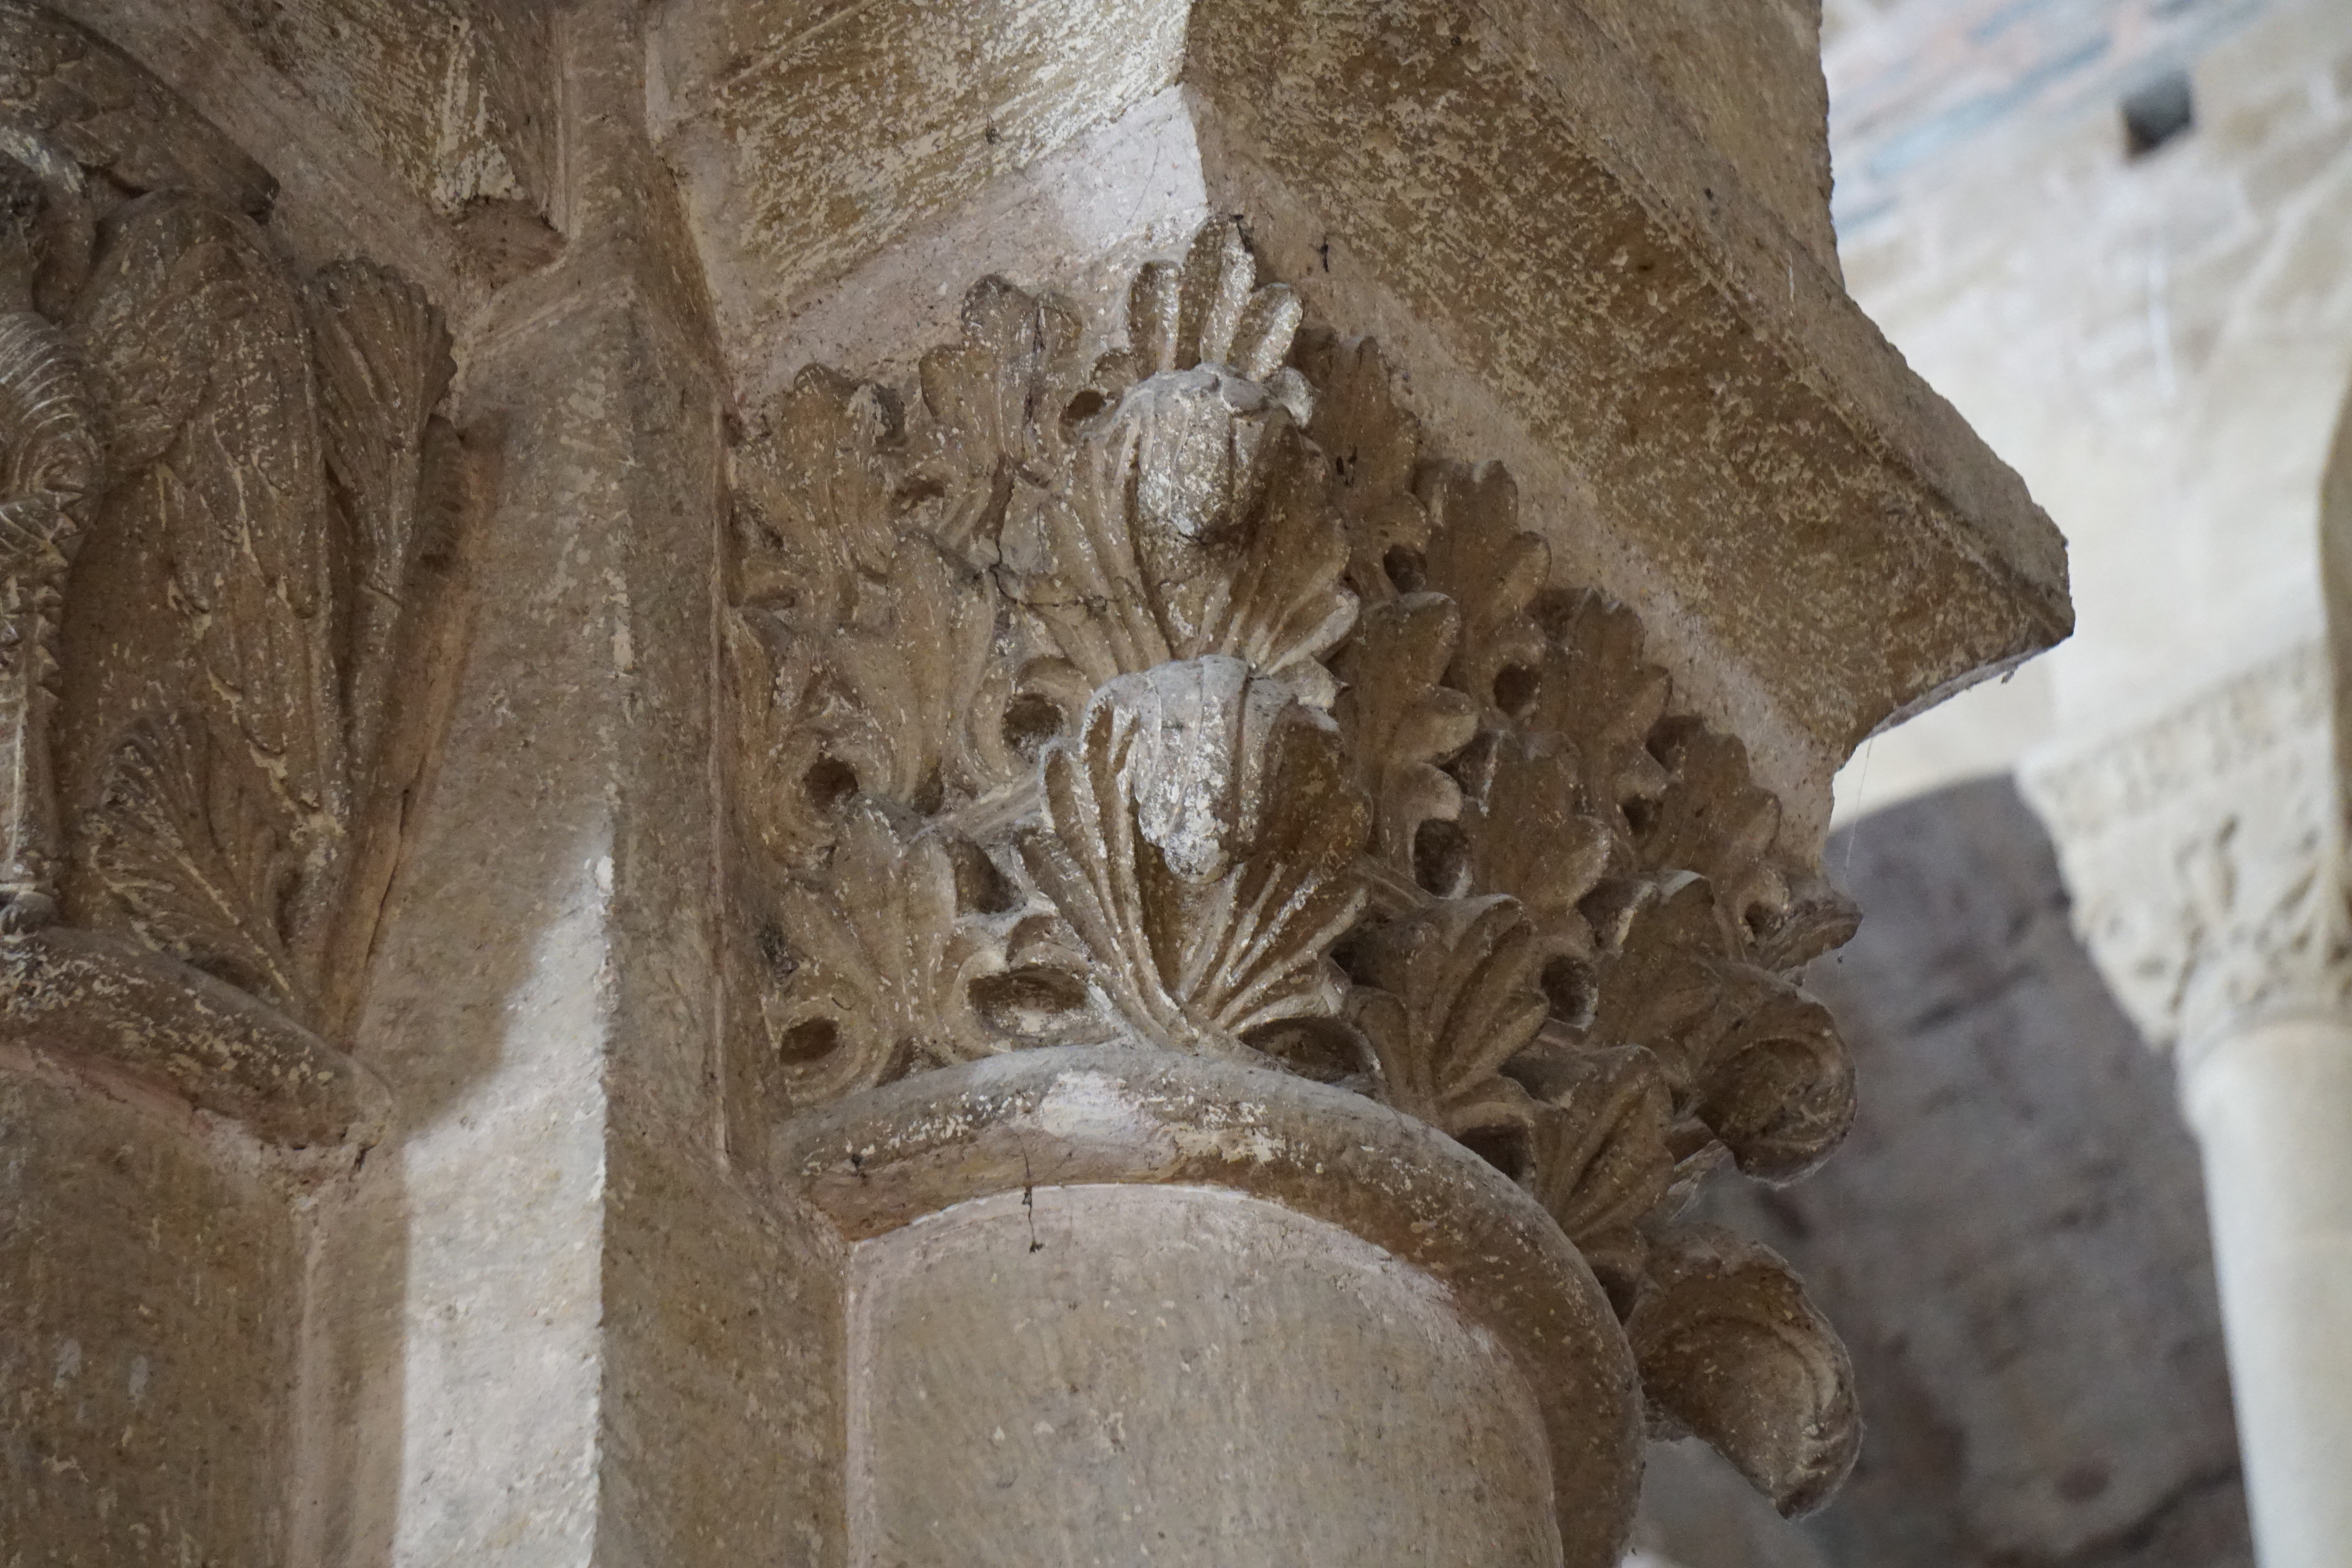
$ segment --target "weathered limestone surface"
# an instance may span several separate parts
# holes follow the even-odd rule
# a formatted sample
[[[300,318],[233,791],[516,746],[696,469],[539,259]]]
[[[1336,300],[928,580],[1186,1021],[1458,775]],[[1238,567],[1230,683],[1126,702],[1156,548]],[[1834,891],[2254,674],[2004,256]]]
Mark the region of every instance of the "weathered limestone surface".
[[[976,191],[1058,149],[1089,128],[1111,121],[1175,81],[1184,46],[1188,0],[1017,0],[1012,5],[964,7],[916,0],[852,5],[838,0],[755,0],[743,4],[669,6],[657,33],[652,129],[677,172],[707,263],[721,335],[737,364],[766,345],[813,286],[831,283],[923,220],[962,207]]]
[[[1598,0],[1588,7],[1595,22],[1668,98],[1704,141],[1722,153],[1774,215],[1823,267],[1836,274],[1836,240],[1828,219],[1832,187],[1830,151],[1823,131],[1828,112],[1827,87],[1820,68],[1822,42],[1821,7],[1803,0],[1782,0],[1731,10],[1696,0]]]
[[[1044,112],[1036,84],[937,91],[927,31],[885,6],[824,15],[772,48],[811,58],[835,36],[864,68],[816,75],[753,58],[755,6],[679,8],[662,24],[656,131],[692,196],[738,376],[771,384],[797,367],[775,360],[792,319],[852,269],[848,250],[816,265],[742,228],[742,214],[776,212],[806,225],[847,170],[866,171],[852,210],[875,243],[942,218],[952,169],[1006,166],[1008,142],[1041,155],[1180,80],[1193,103],[1212,204],[1242,215],[1276,271],[1298,284],[1314,315],[1391,343],[1418,408],[1454,444],[1507,459],[1528,487],[1535,524],[1591,580],[1645,613],[1665,662],[1708,713],[1748,736],[1765,777],[1817,832],[1828,809],[1813,780],[1874,728],[2063,634],[2063,558],[2045,518],[1843,298],[1818,213],[1796,198],[1824,177],[1808,16],[1770,6],[1759,18],[1760,57],[1805,64],[1801,78],[1754,70],[1754,88],[1702,87],[1696,56],[1674,48],[1684,22],[1647,7],[1593,17],[1578,9],[1203,5],[1156,7],[1135,38],[1182,41],[1142,76],[1097,72]],[[758,103],[767,119],[812,94],[842,131],[761,159],[727,144],[717,103]],[[1800,615],[1749,591],[1793,570],[1822,585]],[[1674,82],[1654,86],[1638,67],[1644,53],[1682,62]],[[1058,28],[1052,49],[1078,49],[1092,32]],[[1048,28],[1045,8],[1023,8],[1017,28]],[[1048,234],[1032,276],[1059,269]]]
[[[54,9],[128,47],[197,112],[265,161],[286,196],[272,228],[310,267],[358,250],[423,284],[452,316],[481,303],[491,287],[546,261],[560,242],[554,229],[559,82],[553,11],[538,0],[62,0]]]
[[[0,1055],[0,1544],[26,1568],[165,1561],[283,1562],[290,1511],[286,1470],[295,1394],[302,1246],[286,1187],[257,1152],[166,1097],[68,1078],[10,1051]]]
[[[81,1224],[92,1261],[145,1246],[130,1217],[194,1161],[219,1210],[164,1247],[257,1292],[198,1291],[152,1354],[211,1365],[220,1406],[156,1405],[158,1453],[233,1418],[255,1439],[191,1480],[188,1554],[232,1562],[556,1564],[1034,1560],[1040,1539],[1124,1562],[1144,1521],[1099,1506],[1123,1488],[1199,1561],[1516,1560],[1606,1568],[1624,1543],[1644,1417],[1707,1440],[1784,1511],[1817,1508],[1852,1463],[1857,1429],[1846,1352],[1777,1255],[1680,1213],[1719,1166],[1780,1183],[1820,1162],[1853,1113],[1838,1031],[1793,975],[1853,928],[1817,861],[1829,766],[1870,727],[2062,629],[2063,569],[2045,523],[1843,304],[1824,247],[1810,16],[1778,5],[1725,51],[1684,47],[1690,15],[1496,8],[1453,27],[1433,5],[1287,8],[1288,38],[1237,6],[569,5],[313,0],[275,7],[73,0],[70,16],[0,0],[0,23],[41,46],[0,62],[0,438],[6,441],[5,951],[27,960],[95,940],[168,995],[43,1025],[37,984],[11,993],[6,1082],[26,1085],[32,1242]],[[146,1544],[88,1535],[72,1490],[40,1491],[33,1549],[74,1563],[145,1560]],[[5,1366],[9,1416],[82,1433],[47,1351]],[[131,1114],[172,1124],[122,1185],[72,1174]],[[1412,150],[1453,191],[1469,248],[1381,162]],[[90,1447],[83,1470],[163,1521],[152,1468]],[[1914,615],[1849,603],[1839,573],[1901,570]],[[1521,519],[1507,458],[1568,442]],[[1559,145],[1558,189],[1516,183],[1517,149]],[[146,1354],[145,1326],[81,1345],[87,1366]],[[996,1428],[1040,1484],[994,1488]],[[1216,1364],[1206,1401],[1147,1374]],[[1054,1437],[1082,1409],[1119,1440]],[[1209,212],[1255,179],[1247,225]],[[1347,332],[1396,329],[1402,366]],[[824,344],[847,375],[786,362]]]
[[[1190,1188],[1059,1186],[1027,1197],[1011,1191],[861,1246],[853,1287],[853,1450],[865,1560],[932,1568],[1128,1562],[1128,1541],[1146,1543],[1151,1562],[1211,1567],[1230,1562],[1237,1542],[1271,1561],[1338,1568],[1411,1550],[1415,1562],[1477,1568],[1497,1563],[1557,1564],[1561,1559],[1541,1421],[1517,1370],[1491,1338],[1465,1324],[1442,1287],[1378,1247],[1257,1198]],[[1284,1463],[1255,1465],[1233,1442],[1237,1429]],[[1104,1519],[1118,1520],[1118,1546],[1103,1541]]]
[[[394,1275],[357,1247],[339,1258],[346,1337],[374,1354],[349,1392],[356,1413],[397,1408],[350,1458],[348,1550],[397,1561],[726,1563],[774,1555],[823,1563],[839,1550],[837,1257],[725,1170],[710,1049],[709,619],[719,422],[698,292],[680,267],[674,209],[642,200],[650,170],[625,109],[641,88],[625,7],[575,13],[567,30],[572,241],[559,267],[515,285],[469,333],[459,415],[479,450],[484,514],[467,563],[475,601],[443,764],[418,811],[358,1041],[395,1086],[402,1124],[350,1201],[352,1231],[402,1236],[407,1266]]]

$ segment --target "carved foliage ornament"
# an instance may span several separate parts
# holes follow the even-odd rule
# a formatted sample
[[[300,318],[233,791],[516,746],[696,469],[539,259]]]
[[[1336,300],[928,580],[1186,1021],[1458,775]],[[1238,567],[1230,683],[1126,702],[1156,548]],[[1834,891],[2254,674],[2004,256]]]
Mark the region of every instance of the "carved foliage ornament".
[[[382,268],[352,261],[297,279],[255,216],[268,204],[269,182],[129,58],[37,6],[0,0],[0,926],[18,935],[64,921],[185,962],[315,1028],[331,1021],[368,936],[371,883],[384,856],[362,807],[387,746],[419,602],[447,524],[453,434],[435,413],[452,373],[446,333],[420,293]]]
[[[728,637],[740,927],[734,977],[772,1096],[789,1111],[941,1064],[1038,1045],[1121,1040],[1254,1061],[1355,1087],[1456,1136],[1528,1186],[1580,1246],[1629,1326],[1660,1426],[1705,1435],[1788,1511],[1818,1503],[1850,1467],[1857,1439],[1845,1354],[1777,1258],[1677,1222],[1698,1181],[1723,1162],[1771,1182],[1800,1176],[1829,1152],[1852,1118],[1852,1071],[1832,1021],[1790,976],[1852,931],[1852,909],[1779,845],[1779,803],[1751,782],[1741,744],[1680,713],[1631,611],[1555,578],[1544,539],[1521,527],[1510,476],[1429,452],[1374,345],[1300,333],[1301,307],[1286,286],[1264,283],[1235,225],[1210,223],[1181,262],[1147,265],[1132,284],[1124,343],[1097,353],[1071,308],[991,278],[967,297],[961,340],[930,352],[903,392],[811,368],[734,449]]]
[[[2052,831],[2074,901],[2074,922],[2117,998],[2150,1043],[2192,1065],[2215,1044],[2270,1016],[2340,1013],[2352,1003],[2352,904],[2342,878],[2343,807],[2331,721],[2334,693],[2326,646],[2314,640],[2244,671],[2140,727],[2067,753],[2038,758],[2020,776],[2028,797]]]

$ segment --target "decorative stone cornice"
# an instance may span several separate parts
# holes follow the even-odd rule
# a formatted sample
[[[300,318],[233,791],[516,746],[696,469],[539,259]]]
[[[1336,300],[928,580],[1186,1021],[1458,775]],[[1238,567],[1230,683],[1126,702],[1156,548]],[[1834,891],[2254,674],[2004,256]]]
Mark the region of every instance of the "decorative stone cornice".
[[[1352,1088],[1455,1138],[1521,1184],[1579,1247],[1622,1317],[1658,1421],[1708,1437],[1787,1511],[1812,1507],[1843,1477],[1858,1440],[1844,1353],[1777,1258],[1675,1218],[1697,1184],[1722,1163],[1774,1182],[1805,1173],[1842,1137],[1853,1113],[1852,1069],[1831,1019],[1792,975],[1853,930],[1853,912],[1780,836],[1780,803],[1751,781],[1742,744],[1679,710],[1631,612],[1555,575],[1548,545],[1520,524],[1510,476],[1433,453],[1371,343],[1307,333],[1290,289],[1265,282],[1235,225],[1220,219],[1134,279],[1123,341],[1106,341],[1067,305],[990,278],[967,297],[961,340],[930,352],[905,390],[812,369],[736,443],[728,621],[736,930],[729,956],[739,1144],[765,1142],[746,1109],[785,1122],[896,1082],[1039,1047],[1143,1048]]]
[[[2021,784],[2053,836],[2075,904],[2074,924],[2124,1008],[2155,1047],[2192,1056],[2230,1031],[2274,1015],[2341,1012],[2352,1000],[2352,926],[2341,870],[2342,815],[2331,737],[2331,685],[2326,645],[2315,641],[2253,668],[2146,724],[2089,749],[2050,756],[2023,770]]]

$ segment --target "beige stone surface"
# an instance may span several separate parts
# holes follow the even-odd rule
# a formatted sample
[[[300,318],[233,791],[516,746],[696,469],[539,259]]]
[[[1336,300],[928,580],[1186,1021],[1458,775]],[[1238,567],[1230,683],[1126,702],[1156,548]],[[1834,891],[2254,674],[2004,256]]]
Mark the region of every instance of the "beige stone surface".
[[[929,1217],[1006,1195],[1103,1185],[1216,1188],[1276,1205],[1317,1227],[1342,1230],[1445,1286],[1455,1311],[1508,1354],[1541,1419],[1563,1560],[1571,1568],[1609,1564],[1622,1549],[1637,1479],[1638,1395],[1631,1354],[1588,1265],[1527,1194],[1455,1141],[1356,1094],[1277,1071],[1133,1046],[1022,1051],[905,1080],[788,1122],[778,1129],[774,1163],[781,1186],[803,1197],[847,1240],[868,1244]],[[1121,1463],[1148,1469],[1153,1453],[1139,1447]]]
[[[271,1174],[261,1153],[166,1098],[65,1077],[11,1051],[0,1058],[0,1552],[25,1568],[78,1568],[152,1562],[271,1563],[285,1560],[290,1500],[286,1467],[294,1416],[301,1250],[289,1185]]]
[[[272,226],[309,267],[357,252],[397,267],[428,290],[453,319],[481,303],[495,285],[545,261],[561,242],[549,222],[557,184],[552,21],[536,0],[425,0],[423,16],[400,0],[307,0],[293,5],[228,0],[63,0],[54,8],[120,45],[268,168],[285,194]]]
[[[1344,1230],[1234,1193],[1176,1187],[1061,1186],[967,1202],[857,1248],[851,1288],[853,1563],[905,1568],[1150,1563],[1339,1565],[1390,1561],[1481,1568],[1561,1562],[1541,1419],[1507,1353],[1460,1316],[1439,1283]]]
[[[553,155],[554,110],[551,9],[538,0],[181,0],[165,9],[142,0],[68,0],[58,7],[107,36],[131,40],[156,57],[146,61],[180,85],[260,66],[290,86],[444,218],[457,218],[481,203],[506,202],[538,210],[545,204]],[[173,57],[165,40],[195,42],[194,57]],[[252,91],[259,84],[217,81],[217,92]],[[302,150],[287,146],[267,152],[301,158]]]
[[[1189,5],[1182,0],[995,0],[977,5],[919,0],[863,5],[752,0],[745,4],[669,6],[656,32],[652,131],[681,182],[705,258],[720,332],[733,353],[758,353],[787,310],[814,287],[832,282],[919,223],[962,207],[975,191],[1121,115],[1172,83],[1181,58]]]
[[[1711,706],[1732,716],[1785,795],[1885,721],[2052,642],[2064,631],[2063,547],[2023,488],[1906,369],[1719,154],[1660,108],[1591,23],[1573,9],[1508,10],[1462,31],[1412,7],[1305,9],[1293,33],[1272,12],[1209,5],[1196,22],[1186,78],[1205,96],[1219,141],[1210,154],[1212,193],[1256,214],[1252,231],[1318,312],[1339,321],[1418,320],[1456,361],[1475,365],[1517,435],[1495,445],[1516,463],[1529,447],[1551,449],[1591,499],[1580,517],[1548,486],[1541,504],[1579,565],[1693,651],[1674,661],[1678,677],[1704,669]],[[1804,614],[1748,589],[1789,575],[1816,585]],[[1400,352],[1417,374],[1425,363],[1410,342]]]
[[[1588,7],[1596,22],[1667,94],[1704,141],[1722,152],[1775,215],[1822,267],[1836,273],[1835,236],[1829,224],[1831,173],[1827,140],[1828,92],[1822,70],[1822,0],[1771,0],[1730,9],[1704,0],[1596,0]]]
[[[194,1551],[217,1561],[436,1565],[846,1563],[855,1389],[967,1377],[971,1407],[1038,1396],[1018,1335],[988,1338],[998,1358],[860,1359],[844,1270],[858,1244],[878,1269],[959,1196],[982,1250],[900,1279],[917,1295],[1013,1321],[1059,1301],[1058,1343],[1111,1388],[1192,1349],[1249,1363],[1264,1420],[1238,1400],[1170,1506],[1223,1559],[1186,1498],[1266,1521],[1286,1561],[1349,1555],[1350,1538],[1301,1528],[1301,1490],[1366,1499],[1364,1561],[1403,1535],[1463,1561],[1602,1568],[1622,1542],[1638,1452],[1638,1375],[1791,1510],[1811,1506],[1852,1458],[1850,1378],[1784,1265],[1710,1233],[1666,1234],[1650,1272],[1645,1219],[1726,1151],[1757,1173],[1795,1176],[1836,1142],[1851,1093],[1833,1028],[1783,972],[1849,927],[1811,874],[1829,761],[1890,712],[2054,635],[2064,615],[2053,540],[2012,483],[1906,378],[1844,305],[1822,244],[1817,82],[1801,5],[1699,47],[1696,13],[1493,6],[1463,25],[1466,62],[1424,50],[1440,7],[68,0],[277,183],[196,137],[198,183],[254,183],[253,200],[170,193],[107,235],[141,282],[85,329],[110,403],[198,385],[201,420],[127,422],[91,577],[109,590],[69,618],[66,774],[79,805],[121,758],[112,732],[150,688],[227,715],[205,754],[221,762],[144,820],[252,873],[233,953],[191,938],[206,911],[156,913],[181,864],[86,865],[68,917],[136,935],[298,1016],[314,1031],[210,1099],[163,1071],[181,1099],[134,1109],[11,1057],[13,1213],[67,1236],[75,1276],[115,1266],[124,1290],[173,1302],[139,1416],[146,1299],[94,1308],[78,1365],[121,1381],[84,1396],[58,1382],[67,1317],[84,1310],[40,1254],[4,1448],[61,1431],[81,1469],[23,1506],[63,1510],[61,1562],[142,1562],[186,1496],[213,1510]],[[1037,537],[985,563],[1066,666],[1066,733],[998,725],[1014,791],[959,820],[1020,834],[1030,904],[918,831],[910,859],[792,861],[785,933],[744,925],[729,618],[749,491],[730,459],[806,351],[902,374],[979,270],[998,267],[1119,303],[1126,273],[1242,191],[1261,258],[1299,283],[1307,307],[1343,331],[1392,328],[1439,435],[1425,453],[1382,392],[1384,371],[1319,335],[1306,354],[1336,390],[1319,422],[1282,361],[1297,296],[1261,288],[1239,230],[1146,288],[1130,359],[1104,371],[1096,410],[1139,386],[1124,429],[1191,455],[1152,474],[1128,543],[1216,568],[1123,579],[1154,612],[1163,645],[1121,664],[1085,594],[1063,591],[1115,529]],[[1143,1063],[1066,1084],[1051,1050],[886,1082],[946,1058],[911,1024],[915,949],[869,946],[856,969],[898,1030],[857,1059],[880,1088],[787,1123],[825,1094],[770,1095],[803,1064],[721,966],[754,955],[782,970],[821,896],[857,919],[895,918],[911,890],[1066,949]],[[1417,830],[1447,821],[1465,709],[1527,711],[1560,674],[1559,711],[1524,747],[1555,831],[1457,779],[1491,827],[1474,870]],[[1151,1244],[1071,1255],[1045,1297],[986,1296],[992,1247],[1020,1246],[1045,1190],[1019,1198],[1042,1157],[1075,1216],[1176,1218],[1185,1251]],[[1362,594],[1407,657],[1439,587],[1466,628],[1351,702],[1320,663]],[[344,1138],[341,1155],[268,1176],[191,1141],[187,1100],[289,1141]],[[412,520],[381,496],[433,500],[431,591],[336,553]],[[877,1479],[986,1457],[868,1399]],[[1173,1340],[1120,1338],[1137,1321],[1091,1304],[1223,1269]],[[1367,897],[1359,843],[1386,811],[1385,925],[1350,988],[1332,954]],[[1334,523],[1343,489],[1384,526],[1417,507],[1458,519],[1393,558]],[[1090,415],[1068,402],[993,405],[996,435],[1056,451]],[[876,773],[859,820],[896,845],[933,783]],[[1637,625],[1586,582],[1640,598],[1696,712],[1669,710]],[[1436,461],[1527,455],[1544,535],[1520,533],[1501,472]],[[355,387],[415,417],[373,446],[351,438]],[[1280,467],[1279,549],[1229,549]],[[205,1450],[208,1471],[143,1463],[192,1452],[222,1409],[253,1439]],[[887,594],[893,635],[944,668],[947,643]],[[379,636],[366,593],[421,611],[415,635]],[[1269,1490],[1246,1507],[1223,1480],[1226,1443]],[[988,1521],[1009,1563],[1034,1546],[1009,1505]],[[1209,599],[1282,611],[1227,636]],[[985,353],[956,385],[978,397],[1012,385]],[[1889,612],[1853,582],[1895,570],[1907,597]],[[932,1095],[940,1101],[837,1146],[824,1140]],[[1433,183],[1460,208],[1459,232],[1433,228]],[[805,772],[756,794],[797,810]]]

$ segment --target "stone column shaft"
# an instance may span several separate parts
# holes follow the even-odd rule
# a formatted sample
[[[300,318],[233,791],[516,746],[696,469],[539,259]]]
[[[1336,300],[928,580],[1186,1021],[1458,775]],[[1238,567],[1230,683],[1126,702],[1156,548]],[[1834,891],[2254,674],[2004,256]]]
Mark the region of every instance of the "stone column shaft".
[[[2022,782],[2056,839],[2086,945],[2149,1042],[2176,1055],[2185,1110],[2200,1143],[2253,1531],[2263,1568],[2334,1568],[2352,1546],[2352,983],[2326,650],[2314,641],[2247,672],[2144,726],[2084,751],[2030,767]]]
[[[2258,1022],[2214,1042],[2182,1067],[2181,1093],[2202,1152],[2251,1506],[2264,1568],[2314,1568],[2344,1562],[2352,1543],[2352,1347],[2345,1334],[2352,1321],[2352,1017],[2280,1018]]]

